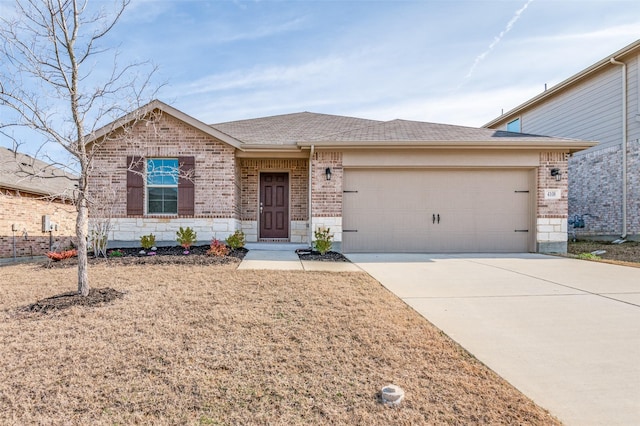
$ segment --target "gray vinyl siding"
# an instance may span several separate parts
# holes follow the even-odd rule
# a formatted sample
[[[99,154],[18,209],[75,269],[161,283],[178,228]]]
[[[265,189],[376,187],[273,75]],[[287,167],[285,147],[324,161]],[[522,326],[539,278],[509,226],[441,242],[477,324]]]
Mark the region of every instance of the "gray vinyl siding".
[[[628,114],[629,118],[628,123],[628,136],[629,142],[635,141],[637,142],[640,137],[640,55],[627,61],[628,71]]]
[[[574,86],[553,98],[521,115],[522,133],[540,134],[598,141],[599,145],[584,152],[603,149],[621,143],[621,113],[622,109],[621,100],[622,92],[620,67],[611,67],[591,78]]]
[[[577,236],[619,236],[622,230],[622,65],[605,65],[604,69],[584,77],[567,88],[542,100],[517,114],[503,116],[492,128],[506,129],[506,123],[520,116],[522,132],[597,141],[598,145],[587,150],[573,154],[568,163],[568,198],[569,218],[584,215],[585,228],[575,230]],[[627,191],[627,230],[629,235],[640,240],[640,55],[624,58],[627,70]]]

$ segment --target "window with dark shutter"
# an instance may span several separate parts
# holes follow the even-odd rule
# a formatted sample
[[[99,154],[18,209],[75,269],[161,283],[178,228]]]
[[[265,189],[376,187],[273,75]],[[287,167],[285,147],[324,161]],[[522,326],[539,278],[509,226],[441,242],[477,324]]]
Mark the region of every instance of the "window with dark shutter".
[[[127,159],[127,215],[144,215],[144,185],[143,172],[145,163],[141,157],[128,156]]]
[[[193,216],[194,214],[194,181],[193,183],[195,164],[195,157],[179,157],[178,159],[180,170],[180,176],[178,184],[178,215]]]

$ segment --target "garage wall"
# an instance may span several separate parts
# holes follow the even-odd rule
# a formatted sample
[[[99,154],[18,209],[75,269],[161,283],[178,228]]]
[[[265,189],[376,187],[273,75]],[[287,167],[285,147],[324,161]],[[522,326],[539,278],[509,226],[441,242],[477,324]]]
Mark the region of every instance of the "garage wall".
[[[567,228],[567,152],[544,152],[528,149],[518,150],[484,149],[464,150],[460,149],[374,150],[360,149],[341,152],[333,151],[317,151],[312,160],[312,166],[314,171],[313,182],[312,229],[321,226],[331,226],[336,241],[343,241],[343,228],[348,229],[343,217],[344,177],[345,170],[373,168],[378,170],[403,168],[424,169],[494,169],[529,170],[531,185],[529,247],[527,251],[548,252],[566,252]],[[551,168],[559,168],[561,178],[558,182],[550,174]],[[324,174],[326,167],[332,167],[332,181],[326,181]],[[553,197],[559,193],[560,199],[549,198],[550,189]]]

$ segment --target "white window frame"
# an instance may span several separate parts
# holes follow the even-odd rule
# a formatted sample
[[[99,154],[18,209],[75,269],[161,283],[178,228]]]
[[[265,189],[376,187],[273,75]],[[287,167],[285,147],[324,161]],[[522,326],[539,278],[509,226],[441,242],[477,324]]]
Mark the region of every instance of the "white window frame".
[[[522,133],[521,132],[521,119],[522,118],[518,117],[513,120],[507,123],[506,126],[506,130],[510,132]],[[513,123],[517,124],[517,130],[510,129],[510,125],[515,124]]]
[[[145,177],[144,181],[145,185],[145,212],[149,215],[157,215],[174,216],[178,215],[179,208],[178,195],[179,187],[178,183],[179,179],[179,159],[176,157],[154,157],[145,159]],[[176,194],[176,205],[175,212],[153,212],[149,211],[150,203],[150,199],[149,190],[154,188],[175,188]],[[174,170],[167,172],[159,171],[165,175],[175,175],[175,184],[152,184],[149,182],[150,176],[149,177],[150,169],[150,162],[157,161],[167,161],[165,160],[175,161],[176,166]],[[165,203],[163,200],[162,204],[164,209]],[[164,165],[160,167],[164,169]]]

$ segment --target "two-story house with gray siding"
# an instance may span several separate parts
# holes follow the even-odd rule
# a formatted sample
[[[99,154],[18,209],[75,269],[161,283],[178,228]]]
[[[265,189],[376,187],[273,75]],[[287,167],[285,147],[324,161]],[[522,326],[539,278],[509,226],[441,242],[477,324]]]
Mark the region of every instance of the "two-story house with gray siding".
[[[569,221],[573,224],[576,218],[584,220],[584,228],[575,228],[576,235],[587,237],[640,239],[640,39],[633,43],[616,52],[486,124],[484,127],[525,133],[540,134],[597,141],[598,145],[586,150],[572,154],[568,164],[569,198]]]

